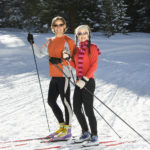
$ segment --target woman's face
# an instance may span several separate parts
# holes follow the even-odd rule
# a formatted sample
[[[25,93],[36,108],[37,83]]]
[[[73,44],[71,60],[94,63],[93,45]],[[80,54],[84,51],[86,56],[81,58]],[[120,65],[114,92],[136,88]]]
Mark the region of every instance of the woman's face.
[[[63,35],[65,30],[66,26],[62,21],[63,20],[59,20],[55,21],[55,22],[53,26],[54,31],[56,35]]]
[[[81,28],[81,30],[80,28],[77,34],[78,38],[80,41],[80,42],[84,42],[84,41],[88,40],[88,34],[87,30]]]

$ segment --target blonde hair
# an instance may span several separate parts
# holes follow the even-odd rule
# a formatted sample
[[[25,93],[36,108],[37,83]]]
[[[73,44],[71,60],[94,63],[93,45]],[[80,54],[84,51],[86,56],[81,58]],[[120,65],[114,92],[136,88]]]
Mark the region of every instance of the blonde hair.
[[[66,21],[63,17],[59,16],[55,17],[52,19],[51,25],[51,29],[53,33],[55,33],[54,29],[54,25],[57,20],[61,20],[63,23],[63,24],[67,26],[66,23]],[[67,27],[66,27],[64,31],[65,33],[67,31]]]

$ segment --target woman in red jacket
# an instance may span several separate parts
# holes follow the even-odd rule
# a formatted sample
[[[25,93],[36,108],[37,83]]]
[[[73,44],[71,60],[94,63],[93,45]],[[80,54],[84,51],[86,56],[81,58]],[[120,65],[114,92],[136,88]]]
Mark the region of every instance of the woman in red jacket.
[[[73,104],[74,112],[80,125],[82,129],[82,134],[80,138],[74,141],[77,143],[80,143],[85,141],[89,141],[83,145],[85,146],[98,145],[97,124],[97,123],[93,108],[93,102],[94,98],[93,97],[86,89],[87,88],[92,93],[94,93],[95,87],[94,72],[96,71],[98,62],[98,57],[101,53],[99,49],[96,45],[91,43],[91,33],[90,28],[86,25],[80,25],[75,29],[76,43],[76,49],[73,58],[70,63],[76,70],[76,74],[77,78],[76,85],[73,98]],[[91,132],[92,133],[89,132],[88,125],[86,119],[85,120],[85,114],[87,115]],[[85,112],[84,114],[82,110],[82,104],[83,104]],[[79,39],[79,45],[77,48],[78,41]]]

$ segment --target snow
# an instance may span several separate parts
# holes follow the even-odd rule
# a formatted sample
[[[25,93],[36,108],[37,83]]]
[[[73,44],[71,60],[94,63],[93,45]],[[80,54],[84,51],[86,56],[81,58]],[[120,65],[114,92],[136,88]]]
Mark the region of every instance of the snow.
[[[42,137],[49,134],[42,100],[32,52],[31,48],[26,39],[27,33],[23,31],[14,29],[2,29],[1,27],[0,32],[0,96],[0,149],[2,147],[11,146],[3,149],[24,150],[31,150],[56,146],[64,146],[63,150],[80,149],[80,147],[76,145],[69,146],[68,142],[50,143],[41,144],[39,140],[17,143],[12,142],[8,143],[4,143],[2,142],[31,138]],[[95,95],[117,114],[127,122],[131,126],[149,141],[150,141],[150,101],[150,34],[146,33],[130,33],[126,35],[119,34],[106,38],[102,33],[98,32],[92,34],[92,39],[93,43],[97,44],[103,53],[99,58],[98,68],[95,74],[96,84],[96,88]],[[115,140],[119,143],[120,142],[137,140],[135,143],[127,143],[116,146],[107,147],[108,150],[149,150],[150,146],[132,130],[113,114],[95,98],[94,106],[122,138],[120,140],[118,137],[95,111],[98,123],[98,132],[100,141]],[[49,79],[48,64],[48,60],[45,58],[37,60],[45,103],[51,132],[56,130],[58,127],[58,123],[47,103],[47,95],[50,78]],[[44,34],[39,34],[35,33],[34,35],[36,43],[40,46],[51,36],[54,36],[50,33]],[[82,132],[74,114],[72,125],[72,132],[74,136],[78,136]],[[71,103],[73,94],[74,87],[71,85]],[[63,108],[61,101],[59,96],[58,102],[63,110]],[[28,145],[18,146],[14,145],[26,143]],[[94,147],[98,150],[104,148]],[[74,39],[74,35],[68,35],[71,37]]]

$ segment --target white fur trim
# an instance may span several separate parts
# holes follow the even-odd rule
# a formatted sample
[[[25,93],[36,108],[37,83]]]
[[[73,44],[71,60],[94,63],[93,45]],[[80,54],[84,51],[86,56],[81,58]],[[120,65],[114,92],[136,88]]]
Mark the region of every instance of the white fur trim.
[[[85,76],[83,76],[83,79],[88,82],[90,80]]]

